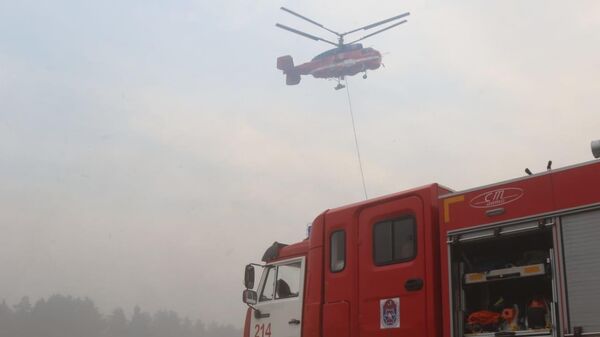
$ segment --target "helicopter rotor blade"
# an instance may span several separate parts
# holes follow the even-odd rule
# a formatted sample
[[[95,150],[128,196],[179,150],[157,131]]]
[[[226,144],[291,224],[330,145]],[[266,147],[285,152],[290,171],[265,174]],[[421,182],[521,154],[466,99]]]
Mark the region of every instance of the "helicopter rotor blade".
[[[340,36],[341,34],[332,30],[317,22],[302,15],[295,12],[284,7],[280,7],[280,9],[289,13],[293,15],[309,22],[336,35]]]
[[[302,36],[316,41],[322,41],[333,45],[337,47],[338,47],[338,44],[319,37],[312,35],[284,25],[277,23],[276,25],[277,27],[291,32]]]
[[[399,22],[385,28],[379,30],[375,32],[362,37],[362,38],[356,40],[349,43],[347,44],[352,44],[365,39],[372,36],[380,33],[395,27],[399,25],[407,22],[407,20],[402,20],[404,21]]]
[[[362,30],[367,30],[381,25],[389,22],[411,15],[409,14],[411,13],[408,12],[401,14],[384,20],[355,29],[341,34],[342,36],[356,32]]]

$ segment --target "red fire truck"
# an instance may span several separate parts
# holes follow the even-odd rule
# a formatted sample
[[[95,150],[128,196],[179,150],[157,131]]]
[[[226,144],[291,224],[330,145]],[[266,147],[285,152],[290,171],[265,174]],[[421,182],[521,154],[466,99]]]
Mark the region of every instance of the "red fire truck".
[[[600,159],[588,162],[459,192],[434,184],[322,212],[313,222],[307,240],[288,245],[275,243],[266,250],[261,263],[246,265],[243,300],[248,306],[243,337],[463,337],[514,336],[600,336]],[[596,158],[600,158],[600,142],[592,142],[592,149]],[[255,267],[262,268],[261,278],[254,284]]]

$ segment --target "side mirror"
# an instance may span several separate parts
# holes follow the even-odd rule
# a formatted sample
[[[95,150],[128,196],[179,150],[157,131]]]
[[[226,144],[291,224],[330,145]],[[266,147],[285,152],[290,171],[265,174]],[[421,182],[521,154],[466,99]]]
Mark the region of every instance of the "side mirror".
[[[247,289],[243,291],[243,296],[242,301],[247,304],[250,305],[255,305],[257,302],[257,294],[255,291],[248,289]]]
[[[245,268],[244,280],[244,284],[247,289],[254,289],[255,272],[254,268],[251,264],[247,264]]]

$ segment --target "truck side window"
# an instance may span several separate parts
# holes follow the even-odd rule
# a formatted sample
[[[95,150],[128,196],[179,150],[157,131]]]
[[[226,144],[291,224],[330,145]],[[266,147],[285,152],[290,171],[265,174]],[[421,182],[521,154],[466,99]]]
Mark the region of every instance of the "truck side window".
[[[290,264],[282,265],[278,266],[276,288],[276,299],[281,299],[286,298],[297,297],[299,293],[300,276],[301,262],[295,262]]]
[[[332,233],[330,241],[331,246],[330,257],[330,268],[331,272],[338,272],[342,271],[345,267],[345,230],[339,230]]]
[[[273,299],[274,291],[274,282],[276,269],[272,267],[270,267],[264,272],[268,273],[266,277],[265,283],[263,284],[263,288],[261,292],[260,298],[260,302],[267,301],[269,301]]]
[[[374,225],[373,230],[373,257],[375,265],[384,265],[405,262],[413,259],[416,255],[416,239],[415,241],[416,227],[414,216],[408,216],[401,218],[379,222]]]

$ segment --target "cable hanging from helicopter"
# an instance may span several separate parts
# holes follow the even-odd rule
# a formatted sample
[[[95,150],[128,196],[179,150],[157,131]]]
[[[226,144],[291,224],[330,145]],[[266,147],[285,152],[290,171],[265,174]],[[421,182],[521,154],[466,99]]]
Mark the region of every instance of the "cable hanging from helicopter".
[[[363,71],[365,79],[367,70],[376,70],[382,65],[382,56],[380,52],[372,48],[365,48],[358,42],[407,22],[407,20],[400,21],[348,43],[344,43],[344,36],[361,31],[365,31],[407,17],[410,13],[405,13],[355,29],[342,33],[334,31],[315,21],[286,8],[280,7],[283,11],[309,22],[337,36],[338,42],[336,43],[308,33],[277,23],[277,27],[316,41],[321,41],[335,46],[335,48],[326,51],[314,57],[311,61],[295,66],[291,55],[287,55],[277,58],[277,69],[282,70],[286,77],[286,85],[298,85],[302,75],[311,75],[316,78],[335,79],[338,84],[334,89],[338,90],[345,87],[341,82],[347,76],[352,76]]]

